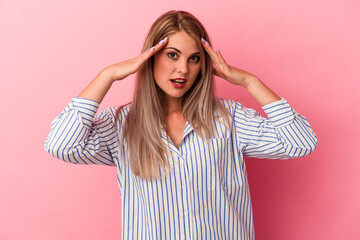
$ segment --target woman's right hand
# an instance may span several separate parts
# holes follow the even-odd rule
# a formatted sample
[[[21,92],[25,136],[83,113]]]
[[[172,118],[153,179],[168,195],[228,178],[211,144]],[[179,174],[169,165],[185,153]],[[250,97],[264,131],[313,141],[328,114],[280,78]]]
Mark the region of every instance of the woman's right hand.
[[[110,73],[110,74],[112,81],[116,81],[121,80],[134,73],[138,71],[143,64],[153,55],[166,45],[168,38],[166,37],[153,47],[143,52],[142,54],[135,58],[122,62],[113,64],[105,68],[104,70]]]
[[[139,70],[139,69],[144,63],[147,60],[167,44],[168,39],[165,38],[158,43],[158,44],[151,48],[145,51],[139,56],[135,58],[122,62],[114,64],[104,68],[95,78],[77,97],[86,98],[95,101],[100,104],[114,81],[122,80],[123,79]]]

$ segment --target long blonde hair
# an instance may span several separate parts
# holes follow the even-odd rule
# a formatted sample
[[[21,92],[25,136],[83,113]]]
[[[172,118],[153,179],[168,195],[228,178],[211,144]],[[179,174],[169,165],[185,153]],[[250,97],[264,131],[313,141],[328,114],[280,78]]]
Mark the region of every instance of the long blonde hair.
[[[161,178],[161,174],[162,170],[170,170],[169,164],[167,158],[169,153],[163,142],[161,133],[163,127],[166,133],[167,128],[166,119],[166,103],[163,92],[155,83],[153,72],[153,64],[154,58],[150,57],[137,72],[135,90],[132,103],[124,124],[122,134],[122,139],[126,141],[129,149],[130,165],[133,174],[143,179],[149,180]],[[214,136],[213,130],[214,126],[215,112],[220,116],[224,118],[229,127],[228,112],[217,100],[214,93],[213,72],[210,60],[210,56],[204,51],[199,39],[204,38],[210,45],[210,39],[205,29],[198,19],[188,12],[182,11],[169,11],[160,16],[152,25],[146,38],[142,51],[143,52],[152,47],[165,37],[180,31],[185,31],[189,36],[193,37],[198,44],[201,52],[201,70],[193,85],[182,97],[179,102],[179,106],[183,116],[193,127],[195,131],[202,139],[206,140]]]

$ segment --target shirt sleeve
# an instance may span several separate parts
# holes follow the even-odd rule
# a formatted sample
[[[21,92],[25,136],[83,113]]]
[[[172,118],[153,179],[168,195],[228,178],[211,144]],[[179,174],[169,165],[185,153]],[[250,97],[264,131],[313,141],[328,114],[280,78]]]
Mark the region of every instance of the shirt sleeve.
[[[47,137],[45,144],[45,150],[58,159],[77,164],[88,164],[115,165],[109,145],[109,143],[117,141],[117,137],[114,123],[116,108],[107,109],[96,115],[97,110],[99,106],[98,102],[83,98],[74,97],[61,114],[54,119],[51,125],[51,130]]]
[[[262,117],[259,113],[254,110],[246,108],[237,102],[235,112],[235,126],[239,141],[242,145],[242,151],[245,156],[257,158],[280,159],[284,159],[295,158],[305,156],[314,151],[317,145],[317,138],[309,123],[306,118],[294,110],[285,99],[281,98],[281,100],[273,102],[262,107],[269,118]]]

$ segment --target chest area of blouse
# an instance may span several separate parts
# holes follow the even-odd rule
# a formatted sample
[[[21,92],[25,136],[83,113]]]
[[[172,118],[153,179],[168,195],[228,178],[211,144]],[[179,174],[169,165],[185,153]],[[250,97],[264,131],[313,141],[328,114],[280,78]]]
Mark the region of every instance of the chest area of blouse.
[[[243,180],[242,167],[243,160],[241,155],[236,154],[237,150],[234,147],[233,137],[223,138],[214,138],[204,142],[195,132],[191,132],[185,136],[178,149],[170,142],[168,149],[170,154],[167,158],[171,172],[162,174],[163,178],[159,180],[155,180],[148,182],[135,178],[139,185],[145,187],[150,191],[161,188],[171,183],[177,186],[171,189],[180,189],[180,194],[184,194],[183,190],[188,188],[194,191],[203,193],[232,189],[238,184],[242,185]],[[234,173],[234,170],[240,171],[240,173]]]
[[[170,167],[170,172],[162,172],[163,179],[155,180],[149,182],[138,178],[127,171],[130,175],[124,177],[130,177],[131,181],[125,181],[129,184],[136,182],[145,192],[157,189],[161,189],[166,185],[177,184],[170,189],[181,189],[185,186],[191,187],[194,191],[200,192],[215,191],[229,189],[233,189],[237,186],[241,186],[244,180],[243,167],[243,158],[241,152],[237,149],[236,138],[232,130],[227,129],[225,125],[216,123],[217,138],[212,138],[207,141],[203,141],[188,122],[186,122],[183,130],[181,143],[177,146],[171,141],[167,141],[164,131],[162,135],[163,142],[166,146],[168,153],[167,159]]]
[[[189,122],[182,122],[178,129],[175,129],[177,135],[172,135],[168,142],[165,135],[163,135],[163,143],[166,145],[171,157],[168,159],[170,164],[177,164],[181,162],[191,165],[191,167],[197,167],[192,164],[202,164],[201,168],[204,167],[204,163],[208,164],[223,161],[230,156],[225,153],[232,149],[233,139],[232,140],[233,135],[225,125],[217,123],[215,125],[215,138],[212,138],[205,140],[200,137],[193,128]]]

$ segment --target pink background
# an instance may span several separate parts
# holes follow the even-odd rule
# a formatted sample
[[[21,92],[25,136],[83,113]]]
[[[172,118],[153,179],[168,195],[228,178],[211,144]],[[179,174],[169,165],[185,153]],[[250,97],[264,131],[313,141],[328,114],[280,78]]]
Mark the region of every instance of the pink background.
[[[360,227],[360,164],[358,155],[360,130],[359,126],[360,26],[360,2],[356,0],[286,0],[200,1],[184,0],[173,3],[169,1],[87,1],[73,0],[51,1],[1,0],[0,5],[0,68],[1,77],[0,162],[0,239],[121,239],[120,196],[117,185],[115,167],[72,165],[53,158],[43,150],[43,146],[52,121],[75,95],[79,93],[105,66],[136,56],[140,51],[146,34],[152,22],[165,11],[173,9],[190,11],[201,20],[209,32],[215,48],[220,48],[228,63],[255,74],[276,92],[289,101],[296,110],[306,116],[318,137],[319,141],[317,150],[307,157],[287,161],[250,159],[246,160],[253,204],[256,238],[269,240],[338,239],[346,240],[359,239]],[[132,96],[134,75],[112,87],[100,109],[129,102]],[[241,87],[235,87],[221,79],[217,79],[218,96],[235,99],[263,113],[260,108]]]

